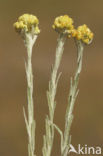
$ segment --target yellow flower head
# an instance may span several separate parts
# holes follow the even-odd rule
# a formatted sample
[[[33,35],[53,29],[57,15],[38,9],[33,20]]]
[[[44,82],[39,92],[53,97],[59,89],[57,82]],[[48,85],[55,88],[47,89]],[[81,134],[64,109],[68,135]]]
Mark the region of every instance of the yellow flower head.
[[[93,35],[94,36],[90,29],[86,26],[88,25],[83,24],[85,25],[80,26],[77,28],[77,32],[75,33],[74,38],[75,36],[77,40],[80,40],[86,44],[90,44],[93,39]]]
[[[56,18],[53,25],[53,30],[54,28],[57,32],[65,34],[70,35],[73,29],[74,29],[73,22],[72,18],[71,18],[67,15],[63,15],[65,16],[60,16]]]
[[[27,14],[23,14],[25,15],[20,16],[17,21],[18,22],[14,23],[14,27],[16,30],[16,31],[20,33],[21,32],[27,32],[25,33],[30,32],[31,32],[35,34],[39,34],[40,32],[39,28],[38,27],[39,21],[37,17],[33,15]]]

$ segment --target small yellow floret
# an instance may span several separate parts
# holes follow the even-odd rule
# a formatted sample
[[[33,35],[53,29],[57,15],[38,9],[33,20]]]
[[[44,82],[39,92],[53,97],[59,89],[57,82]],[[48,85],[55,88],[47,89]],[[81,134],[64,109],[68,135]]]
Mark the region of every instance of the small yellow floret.
[[[53,25],[53,30],[54,28],[57,32],[65,34],[70,34],[73,29],[74,29],[72,17],[71,19],[68,15],[63,15],[65,16],[60,16],[56,18]]]
[[[88,25],[83,24],[85,25],[79,26],[77,29],[77,33],[73,36],[77,38],[77,40],[80,40],[86,44],[88,44],[93,40],[93,36],[94,36],[90,29],[86,26]]]
[[[23,29],[25,29],[25,31],[29,30],[27,29],[27,25],[26,25],[21,21],[19,22],[14,23],[14,26],[17,32],[19,32]]]
[[[39,34],[40,32],[40,30],[37,25],[35,28],[35,34]]]
[[[31,32],[32,30],[32,28],[35,32],[33,33],[37,34],[41,32],[40,31],[38,27],[39,21],[37,17],[33,15],[27,14],[25,14],[19,17],[17,22],[13,24],[15,25],[14,26],[17,32],[25,31],[26,32]]]
[[[28,14],[25,14],[21,16],[18,18],[18,21],[23,21],[24,24],[29,25],[38,25],[39,23],[39,22],[36,16]]]
[[[75,29],[73,29],[71,33],[73,38],[74,37],[77,35],[77,30]]]

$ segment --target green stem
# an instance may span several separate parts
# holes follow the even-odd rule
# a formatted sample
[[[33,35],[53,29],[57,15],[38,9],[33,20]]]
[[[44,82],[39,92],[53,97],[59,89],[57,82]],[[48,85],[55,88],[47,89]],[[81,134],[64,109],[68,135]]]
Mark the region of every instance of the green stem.
[[[82,67],[83,52],[84,46],[82,42],[81,41],[77,41],[76,46],[77,44],[77,54],[78,52],[77,61],[77,68],[73,79],[73,81],[71,77],[70,93],[69,91],[69,93],[68,104],[66,112],[65,121],[65,126],[64,137],[63,148],[61,150],[62,156],[67,156],[68,154],[69,146],[71,138],[70,135],[70,130],[73,118],[73,111],[76,98],[78,94],[78,89],[77,89],[79,81],[80,74]]]
[[[28,155],[31,156],[35,156],[35,132],[36,124],[34,118],[34,112],[33,97],[33,79],[32,64],[32,49],[35,42],[37,38],[37,35],[32,38],[31,34],[26,34],[25,44],[27,49],[27,57],[28,55],[27,59],[26,68],[27,86],[27,91],[28,107],[28,118],[26,117],[25,110],[24,111],[24,116],[26,124],[27,131],[28,135]]]
[[[57,87],[58,81],[60,77],[60,73],[58,76],[57,74],[60,64],[64,48],[64,44],[66,39],[66,36],[62,35],[60,35],[58,39],[58,43],[57,45],[56,52],[55,61],[53,66],[51,75],[51,79],[49,83],[49,90],[47,92],[47,96],[49,111],[49,116],[47,116],[46,121],[46,135],[44,137],[44,142],[42,152],[43,152],[43,156],[50,156],[51,154],[52,149],[53,145],[54,135],[54,127],[53,125],[54,115],[56,104],[55,98],[56,94]]]

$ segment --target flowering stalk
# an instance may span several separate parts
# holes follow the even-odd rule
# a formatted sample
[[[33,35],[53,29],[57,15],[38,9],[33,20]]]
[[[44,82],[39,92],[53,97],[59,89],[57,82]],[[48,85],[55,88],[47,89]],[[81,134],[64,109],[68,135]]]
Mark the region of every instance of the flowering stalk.
[[[93,34],[90,30],[86,25],[82,25],[84,26],[79,26],[77,30],[73,31],[75,32],[74,35],[76,43],[77,49],[77,67],[73,80],[71,77],[70,90],[68,100],[68,104],[66,112],[65,121],[65,126],[64,137],[62,145],[61,152],[62,156],[67,156],[68,154],[68,152],[70,145],[71,140],[70,131],[73,118],[73,111],[76,98],[78,94],[78,85],[81,71],[82,67],[83,53],[84,45],[86,44],[90,44],[93,38]]]
[[[26,69],[27,85],[27,91],[28,107],[28,117],[26,117],[25,109],[23,107],[24,116],[27,130],[28,136],[28,156],[35,156],[35,132],[36,124],[34,118],[34,113],[33,96],[33,81],[32,64],[32,60],[31,62],[32,56],[32,51],[33,45],[34,45],[37,38],[39,31],[40,33],[38,26],[38,20],[35,16],[27,14],[23,14],[25,15],[20,16],[18,20],[14,25],[16,31],[20,33],[24,41],[25,45],[27,49],[27,58]]]
[[[28,144],[28,148],[29,156],[34,156],[35,148],[35,133],[36,123],[34,119],[34,112],[33,97],[33,80],[32,65],[31,61],[32,55],[32,49],[33,45],[35,42],[37,38],[37,34],[34,38],[34,41],[32,41],[31,36],[27,35],[26,45],[27,49],[27,54],[28,56],[26,65],[26,69],[27,85],[27,91],[28,107],[28,122],[27,119],[25,112],[25,110],[23,107],[24,114],[26,125],[28,136],[29,143]]]
[[[73,81],[71,77],[70,91],[68,101],[68,106],[66,111],[65,122],[65,127],[64,136],[63,145],[61,151],[62,156],[66,156],[68,155],[69,145],[71,141],[70,138],[71,140],[70,134],[70,130],[73,118],[73,110],[75,101],[78,94],[78,88],[77,90],[79,80],[80,74],[82,67],[83,52],[84,46],[82,42],[80,41],[78,41],[77,44],[77,50],[78,54],[77,61],[77,68],[73,79]]]
[[[54,115],[56,104],[55,98],[57,89],[58,81],[60,77],[61,74],[57,75],[58,70],[60,65],[61,60],[64,48],[64,44],[67,38],[68,34],[70,34],[72,27],[73,29],[72,24],[73,22],[71,18],[66,15],[64,16],[57,17],[56,19],[55,19],[53,27],[59,34],[58,42],[56,50],[55,62],[53,67],[51,75],[51,79],[49,83],[49,90],[47,92],[47,96],[49,111],[49,116],[47,116],[46,121],[46,134],[44,136],[44,142],[42,152],[43,152],[43,156],[50,156],[51,154],[52,149],[53,145],[54,135],[54,124],[53,126]]]
[[[55,61],[51,75],[51,79],[49,83],[49,90],[47,92],[47,96],[49,111],[49,116],[47,116],[46,121],[46,135],[44,137],[43,153],[43,156],[49,156],[51,155],[52,145],[53,147],[54,133],[54,126],[50,123],[53,123],[54,118],[54,114],[56,105],[55,97],[57,88],[58,81],[60,77],[60,72],[59,75],[57,75],[58,69],[59,68],[62,56],[64,47],[64,45],[66,38],[64,35],[60,35],[58,39],[58,44],[56,50],[56,54]]]

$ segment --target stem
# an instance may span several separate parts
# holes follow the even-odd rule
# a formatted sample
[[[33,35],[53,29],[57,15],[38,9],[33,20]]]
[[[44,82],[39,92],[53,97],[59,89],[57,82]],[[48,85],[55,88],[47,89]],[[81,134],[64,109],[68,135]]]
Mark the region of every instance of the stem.
[[[27,130],[28,136],[28,155],[31,156],[35,156],[35,132],[36,124],[34,118],[34,112],[33,97],[33,80],[32,65],[32,49],[35,42],[37,38],[37,35],[34,36],[34,38],[32,38],[31,34],[26,34],[25,44],[27,49],[27,57],[28,55],[27,59],[26,68],[27,86],[27,91],[28,107],[28,119],[26,116],[25,109],[23,109],[24,111],[24,116]]]
[[[73,81],[71,77],[70,93],[69,91],[69,93],[68,104],[66,112],[65,121],[65,128],[64,135],[63,148],[61,150],[62,156],[67,156],[68,154],[69,146],[71,141],[70,130],[73,118],[73,111],[76,98],[78,94],[78,89],[77,89],[79,81],[80,74],[82,67],[83,52],[84,46],[82,42],[81,41],[77,41],[76,46],[77,44],[77,54],[78,52],[77,61],[77,68],[73,79]]]
[[[59,79],[61,74],[57,75],[58,70],[60,65],[61,60],[64,48],[64,44],[66,39],[66,36],[62,35],[60,35],[58,39],[58,42],[56,50],[55,62],[54,63],[51,75],[51,80],[49,82],[49,90],[47,92],[47,96],[49,111],[49,116],[47,116],[46,121],[46,135],[44,137],[44,142],[42,152],[43,152],[43,156],[50,156],[51,154],[53,144],[54,136],[54,127],[53,125],[54,115],[56,104],[55,98],[56,94],[56,93],[58,82]]]

